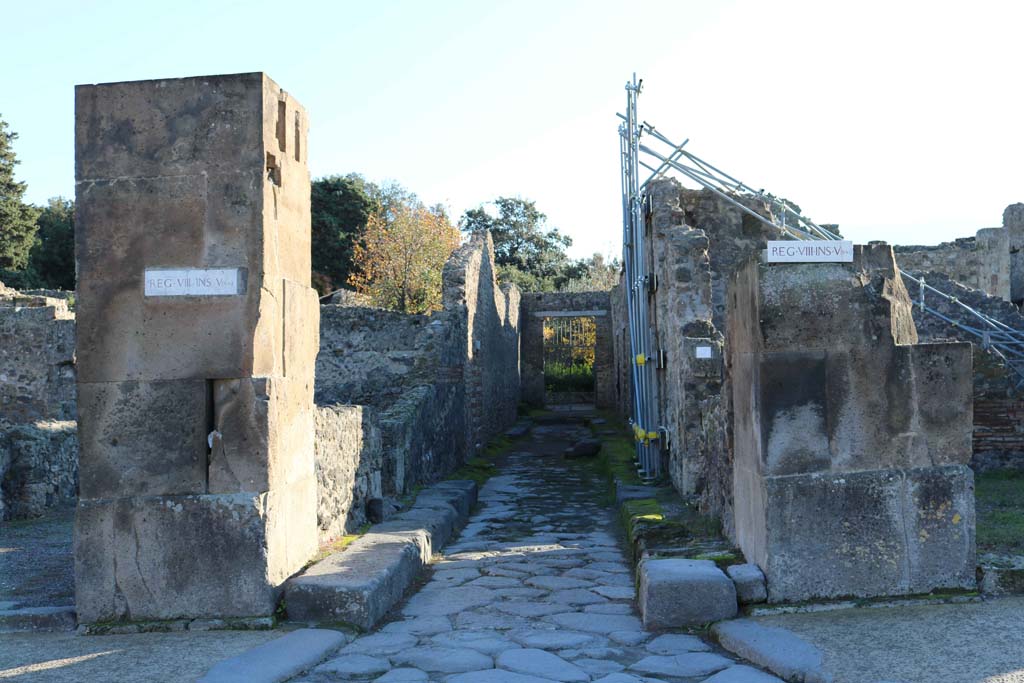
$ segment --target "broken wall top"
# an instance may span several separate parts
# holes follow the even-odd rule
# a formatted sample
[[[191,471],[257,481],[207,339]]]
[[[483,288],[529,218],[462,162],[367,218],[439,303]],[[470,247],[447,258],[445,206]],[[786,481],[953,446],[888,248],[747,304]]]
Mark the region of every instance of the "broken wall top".
[[[309,175],[306,163],[308,122],[304,109],[263,73],[77,86],[76,93],[76,254],[79,276],[78,309],[80,381],[109,381],[286,375],[286,327],[302,322],[289,319],[289,309],[299,318],[310,279]],[[162,269],[221,269],[237,273],[237,292],[212,296],[146,296],[145,275]]]

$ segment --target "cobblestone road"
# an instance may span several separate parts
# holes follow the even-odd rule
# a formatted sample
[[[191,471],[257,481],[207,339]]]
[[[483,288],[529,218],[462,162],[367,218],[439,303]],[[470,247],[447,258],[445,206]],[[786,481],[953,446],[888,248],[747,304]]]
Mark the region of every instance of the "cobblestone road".
[[[434,566],[428,582],[378,631],[356,639],[302,680],[307,682],[369,680],[385,683],[435,681],[449,683],[538,683],[548,681],[756,683],[779,681],[775,677],[738,663],[697,636],[683,633],[654,633],[644,630],[634,607],[632,573],[619,541],[611,509],[602,502],[603,483],[586,463],[566,462],[559,456],[566,443],[590,431],[580,426],[540,426],[499,460],[499,472],[481,490],[479,507],[457,541]]]

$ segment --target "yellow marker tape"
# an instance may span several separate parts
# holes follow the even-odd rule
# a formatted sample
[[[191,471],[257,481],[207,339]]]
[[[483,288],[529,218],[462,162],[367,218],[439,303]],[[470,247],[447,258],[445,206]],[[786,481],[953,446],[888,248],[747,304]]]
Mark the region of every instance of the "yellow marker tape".
[[[645,355],[641,353],[636,356],[636,364],[641,366],[645,365],[647,359]]]
[[[646,433],[646,436],[647,440],[657,440],[660,436],[660,434],[656,431],[651,431]]]
[[[955,513],[952,519],[953,524],[957,524],[961,521],[961,517],[959,513]]]

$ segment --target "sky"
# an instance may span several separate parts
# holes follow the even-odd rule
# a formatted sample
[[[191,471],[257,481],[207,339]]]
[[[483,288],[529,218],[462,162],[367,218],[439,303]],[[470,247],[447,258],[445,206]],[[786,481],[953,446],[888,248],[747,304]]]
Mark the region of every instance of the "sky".
[[[310,117],[309,159],[312,176],[357,172],[374,181],[396,180],[429,204],[445,203],[453,216],[502,195],[533,199],[551,224],[573,238],[572,256],[621,253],[621,210],[617,113],[625,107],[624,85],[634,72],[644,80],[639,115],[674,140],[691,139],[687,149],[750,185],[793,200],[817,223],[838,223],[845,236],[857,242],[879,239],[902,244],[935,244],[1001,224],[1002,209],[1024,199],[1024,60],[1020,40],[1024,3],[1015,2],[718,0],[489,2],[484,0],[346,1],[177,0],[173,3],[86,0],[4,2],[4,62],[0,69],[0,115],[17,134],[18,178],[28,183],[28,201],[74,195],[73,86],[84,83],[264,71],[305,105]]]

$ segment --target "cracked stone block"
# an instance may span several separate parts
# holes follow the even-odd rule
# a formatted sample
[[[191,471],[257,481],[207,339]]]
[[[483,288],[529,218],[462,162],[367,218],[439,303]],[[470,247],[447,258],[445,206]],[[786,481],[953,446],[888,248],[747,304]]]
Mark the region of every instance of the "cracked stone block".
[[[639,602],[645,628],[670,628],[710,623],[734,617],[738,611],[736,590],[733,582],[711,560],[665,559],[644,560],[638,568],[639,578]]]

